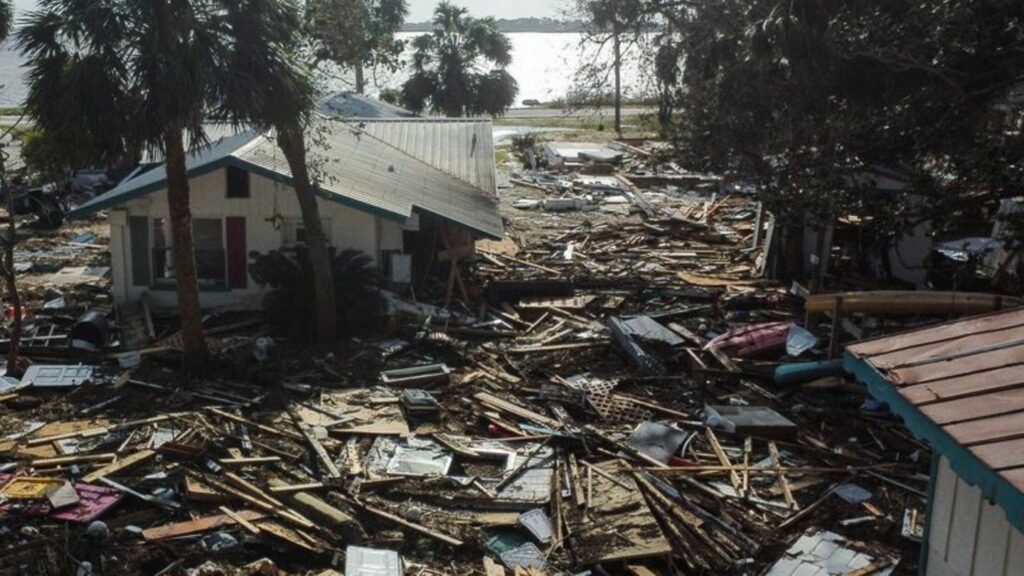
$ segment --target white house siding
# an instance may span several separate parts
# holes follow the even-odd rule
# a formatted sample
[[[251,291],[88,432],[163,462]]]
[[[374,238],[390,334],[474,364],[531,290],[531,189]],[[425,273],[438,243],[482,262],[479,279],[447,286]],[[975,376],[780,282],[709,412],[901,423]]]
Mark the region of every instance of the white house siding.
[[[1024,534],[1009,524],[1002,509],[983,500],[979,489],[964,482],[951,468],[946,458],[940,458],[936,474],[927,544],[927,576],[1019,576],[1024,574]]]
[[[284,228],[275,229],[273,219],[276,214],[286,221],[300,221],[301,212],[293,190],[270,179],[250,173],[250,198],[226,198],[226,171],[221,169],[190,180],[192,218],[209,218],[244,217],[246,225],[246,252],[267,252],[282,247]],[[134,285],[129,230],[127,221],[129,217],[169,218],[166,190],[161,190],[127,203],[111,211],[111,246],[115,301],[120,302],[143,299],[153,307],[176,307],[175,291]],[[380,218],[338,203],[321,199],[319,203],[321,216],[328,226],[327,232],[331,245],[339,249],[352,248],[365,252],[377,261],[382,250],[402,250],[402,224]],[[204,308],[238,308],[259,306],[265,291],[248,276],[246,289],[201,292],[201,302]]]

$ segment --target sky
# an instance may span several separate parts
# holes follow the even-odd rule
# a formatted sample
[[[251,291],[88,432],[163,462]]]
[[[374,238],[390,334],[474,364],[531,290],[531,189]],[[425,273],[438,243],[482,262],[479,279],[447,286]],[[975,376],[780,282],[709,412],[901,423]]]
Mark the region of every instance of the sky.
[[[499,18],[537,17],[558,17],[560,6],[567,4],[569,0],[453,0],[453,3],[466,7],[473,16],[493,16]],[[430,19],[438,0],[407,0],[410,8],[408,22],[422,22]],[[37,5],[36,0],[15,0],[16,7],[21,11],[32,9]]]

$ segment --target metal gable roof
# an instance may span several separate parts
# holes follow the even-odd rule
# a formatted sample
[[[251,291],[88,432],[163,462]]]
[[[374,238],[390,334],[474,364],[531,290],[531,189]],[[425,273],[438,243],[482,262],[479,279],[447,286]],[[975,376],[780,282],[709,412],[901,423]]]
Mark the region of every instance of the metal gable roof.
[[[872,395],[888,404],[916,435],[927,440],[935,450],[946,456],[957,473],[969,483],[978,485],[985,496],[1003,506],[1011,523],[1024,530],[1024,393],[1024,308],[1017,308],[863,342],[847,348],[846,367],[867,385]]]
[[[367,96],[352,92],[338,92],[328,96],[322,100],[318,106],[318,111],[326,116],[334,118],[389,118],[412,117],[418,116],[413,112],[402,108]]]
[[[504,231],[495,199],[470,184],[443,172],[367,134],[354,131],[351,126],[337,122],[327,122],[322,143],[313,146],[309,153],[310,161],[320,169],[321,190],[328,198],[380,216],[402,221],[416,211],[422,211],[493,238],[500,238]],[[227,165],[236,165],[290,185],[291,175],[284,157],[272,139],[248,133],[227,139],[189,157],[188,166],[190,177]],[[71,217],[82,217],[166,187],[166,173],[159,167],[124,182],[116,188],[73,211]]]
[[[355,118],[346,121],[373,136],[424,162],[477,187],[489,194],[496,195],[496,173],[492,123],[490,119],[458,119],[414,118],[392,119]]]

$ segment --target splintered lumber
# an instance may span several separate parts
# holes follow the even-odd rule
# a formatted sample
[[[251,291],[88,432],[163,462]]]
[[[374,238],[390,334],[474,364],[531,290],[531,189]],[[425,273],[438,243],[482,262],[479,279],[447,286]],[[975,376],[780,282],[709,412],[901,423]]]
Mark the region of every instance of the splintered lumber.
[[[727,456],[714,433],[710,428],[706,428],[706,435],[713,450],[723,466],[732,466],[732,463]],[[729,477],[734,489],[738,492],[742,492],[742,482],[739,476],[735,470],[730,470]]]
[[[605,340],[598,341],[548,345],[546,346],[533,346],[509,348],[507,352],[511,354],[525,354],[562,351],[603,347],[608,345],[611,341]]]
[[[635,481],[632,473],[623,467],[621,459],[595,465],[594,471],[600,470],[615,478],[616,483],[598,473],[592,477],[593,488],[590,505],[585,509],[567,505],[563,510],[570,540],[578,561],[582,565],[626,561],[633,559],[662,556],[671,553],[672,548],[662,532],[657,520]],[[619,483],[629,487],[624,489]]]
[[[213,488],[246,501],[262,510],[278,517],[289,521],[305,528],[312,528],[316,526],[313,522],[271,497],[267,496],[258,488],[233,474],[226,472],[225,477],[239,488],[211,480],[208,480]]]
[[[506,576],[506,572],[503,566],[496,564],[490,557],[485,557],[483,560],[483,565],[485,576]]]
[[[212,407],[209,412],[221,417],[235,422],[244,424],[251,427],[267,433],[292,439],[302,441],[303,437],[296,433],[289,431],[282,430],[268,426],[259,423]]]
[[[788,481],[784,473],[780,471],[777,476],[779,485],[781,489],[788,507],[795,510],[799,510],[799,506],[792,494]],[[774,467],[781,468],[781,460],[779,452],[775,442],[768,443],[772,463]]]
[[[326,487],[323,483],[317,482],[303,484],[293,485],[282,484],[280,485],[269,486],[268,491],[275,494],[285,494],[304,491],[321,489]]]
[[[105,454],[83,455],[79,455],[51,458],[39,459],[32,461],[32,466],[36,468],[45,467],[53,467],[86,462],[93,462],[112,461],[116,459],[116,454],[112,453],[103,453]]]
[[[475,395],[474,398],[480,402],[493,409],[510,414],[548,428],[555,429],[560,429],[563,424],[559,421],[537,413],[502,399],[489,393],[482,392]]]
[[[254,535],[259,535],[260,529],[246,519],[224,506],[220,506],[219,509],[222,513],[230,518],[249,532]]]
[[[493,258],[498,258],[508,260],[512,262],[530,267],[559,276],[562,274],[560,271],[540,265],[508,255],[477,249],[481,254],[485,254]]]
[[[102,477],[110,476],[114,476],[146,461],[155,456],[156,450],[144,449],[112,463],[98,470],[92,472],[82,477],[82,481],[86,483],[94,482]]]
[[[880,560],[858,569],[843,573],[841,576],[869,576],[878,572],[892,565],[893,561],[889,559],[883,559],[885,560]]]
[[[219,460],[220,465],[235,466],[241,466],[259,464],[274,463],[281,462],[281,458],[277,456],[272,456],[268,457],[246,457],[224,458]]]
[[[307,492],[299,492],[291,495],[291,500],[305,511],[320,521],[329,525],[333,531],[339,534],[349,541],[358,541],[364,538],[363,528],[356,518],[316,496]]]
[[[432,436],[438,443],[460,456],[467,458],[477,459],[480,458],[480,454],[468,447],[442,433],[436,433]]]
[[[186,494],[190,500],[197,502],[219,503],[230,500],[231,498],[220,493],[210,487],[201,481],[191,476],[186,476],[184,485]]]
[[[315,545],[316,541],[301,532],[282,525],[272,520],[267,519],[256,523],[261,531],[273,536],[287,543],[311,552],[318,552],[319,548]]]
[[[237,524],[236,520],[225,514],[218,514],[187,521],[159,526],[143,530],[142,535],[146,541],[156,541],[210,531],[221,527]],[[235,512],[235,516],[250,522],[264,518],[265,514],[257,511],[244,510]]]
[[[519,476],[521,472],[525,470],[535,457],[543,448],[547,446],[553,437],[549,437],[541,443],[531,449],[525,456],[522,462],[511,471],[494,487],[493,491],[499,491],[510,483]]]
[[[335,464],[326,450],[320,442],[309,429],[309,427],[302,418],[293,404],[288,407],[288,412],[295,424],[326,470],[329,478],[340,478],[342,474]]]
[[[453,547],[458,547],[463,546],[464,542],[453,537],[435,531],[425,526],[408,521],[398,516],[353,499],[347,499],[352,505],[379,518],[389,521],[444,543]]]

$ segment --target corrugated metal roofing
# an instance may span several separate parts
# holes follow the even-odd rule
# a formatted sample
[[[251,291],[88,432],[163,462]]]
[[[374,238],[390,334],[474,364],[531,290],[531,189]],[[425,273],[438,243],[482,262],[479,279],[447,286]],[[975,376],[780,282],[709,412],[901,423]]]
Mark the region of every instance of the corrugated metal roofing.
[[[490,194],[496,195],[496,173],[492,123],[490,119],[443,119],[429,118],[378,120],[367,118],[359,118],[348,121],[367,133],[446,173],[473,185]]]
[[[999,500],[999,486],[1010,486],[1017,494],[1001,494],[1005,498],[1021,499],[1024,492],[1024,351],[1024,308],[1017,308],[863,342],[847,348],[847,367],[866,383],[873,394],[886,401],[915,434],[926,439],[940,452],[960,453],[961,458],[947,454],[958,473],[971,483],[989,484],[987,496]],[[1011,520],[1024,521],[1024,509],[1010,513]],[[995,476],[986,483],[986,473]]]
[[[352,92],[338,92],[323,99],[318,107],[320,113],[332,118],[404,118],[416,117],[415,113],[391,104],[372,98]]]
[[[348,125],[330,121],[326,126],[324,145],[314,145],[309,153],[310,161],[321,167],[321,190],[331,194],[331,199],[402,222],[416,211],[422,211],[490,237],[501,238],[503,229],[495,198],[473,186],[417,159],[380,140],[366,134],[357,134]],[[236,165],[290,183],[291,175],[284,157],[273,140],[249,133],[225,139],[200,152],[190,155],[187,165],[191,175],[223,165]],[[165,187],[166,175],[161,166],[127,181],[75,210],[71,217],[81,217]]]

